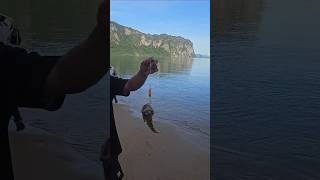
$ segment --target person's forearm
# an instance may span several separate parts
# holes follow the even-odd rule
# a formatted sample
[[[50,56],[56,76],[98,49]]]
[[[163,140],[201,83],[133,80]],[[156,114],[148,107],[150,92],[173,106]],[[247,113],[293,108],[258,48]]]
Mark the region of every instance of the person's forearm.
[[[53,69],[48,78],[48,86],[49,90],[55,94],[68,94],[81,92],[97,82],[106,74],[107,68],[107,62],[108,58],[107,49],[107,40],[106,35],[97,27],[93,31],[87,40],[86,40],[79,45],[70,50],[68,53],[59,60]]]
[[[134,76],[126,83],[124,91],[125,93],[129,93],[130,91],[134,91],[138,89],[143,86],[143,85],[145,82],[148,76],[146,75],[145,75],[139,71],[135,76]]]

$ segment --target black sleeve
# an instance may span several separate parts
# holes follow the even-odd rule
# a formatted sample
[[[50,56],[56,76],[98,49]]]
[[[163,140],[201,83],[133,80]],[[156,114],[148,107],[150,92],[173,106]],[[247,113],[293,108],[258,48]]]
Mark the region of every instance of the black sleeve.
[[[14,118],[14,120],[21,120],[21,118],[22,120],[21,115],[18,108],[15,108],[13,112],[12,113],[12,114]]]
[[[60,108],[64,100],[65,96],[63,95],[59,97],[44,97],[44,86],[47,78],[49,74],[53,68],[59,57],[54,58],[50,57],[45,57],[33,52],[29,53],[25,49],[7,46],[6,46],[1,48],[1,59],[5,64],[4,68],[7,76],[8,84],[8,88],[13,99],[12,99],[18,107],[26,107],[39,108],[46,109],[51,111],[56,110]]]
[[[112,98],[117,95],[125,96],[129,96],[130,92],[127,94],[125,94],[123,90],[125,85],[128,81],[128,79],[124,79],[112,76],[110,76],[111,93],[111,98]]]

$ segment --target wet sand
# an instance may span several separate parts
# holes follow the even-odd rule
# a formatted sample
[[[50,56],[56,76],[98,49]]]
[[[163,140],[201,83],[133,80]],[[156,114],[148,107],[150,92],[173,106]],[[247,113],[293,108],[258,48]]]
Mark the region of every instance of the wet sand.
[[[120,160],[125,174],[125,179],[130,180],[181,180],[208,180],[210,175],[210,158],[209,149],[200,147],[186,140],[189,135],[178,128],[170,124],[156,121],[154,127],[161,132],[155,135],[144,123],[142,119],[134,117],[130,111],[126,106],[116,104],[114,107],[116,122],[121,143],[122,143],[123,152],[120,156]]]

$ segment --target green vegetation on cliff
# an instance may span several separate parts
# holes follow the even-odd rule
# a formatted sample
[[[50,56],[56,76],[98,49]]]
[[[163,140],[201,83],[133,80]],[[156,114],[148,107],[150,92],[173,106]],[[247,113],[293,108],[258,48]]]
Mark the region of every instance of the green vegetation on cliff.
[[[152,56],[158,58],[190,58],[194,57],[193,45],[191,41],[180,37],[172,36],[164,34],[159,35],[155,35],[147,34],[140,32],[131,28],[120,25],[114,22],[111,22],[110,27],[110,38],[111,56],[130,56],[145,57]]]

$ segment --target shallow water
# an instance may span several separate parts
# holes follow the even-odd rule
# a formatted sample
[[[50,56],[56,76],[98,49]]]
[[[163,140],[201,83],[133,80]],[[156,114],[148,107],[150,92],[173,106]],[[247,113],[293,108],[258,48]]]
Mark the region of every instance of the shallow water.
[[[119,98],[122,103],[129,104],[137,113],[147,100],[146,93],[149,84],[152,85],[153,91],[152,103],[156,112],[156,116],[157,120],[172,123],[201,138],[208,147],[209,131],[209,81],[210,83],[209,71],[210,59],[199,59],[189,60],[183,59],[172,62],[168,60],[161,62],[160,75],[153,75],[149,78],[144,87],[127,98]],[[0,12],[8,15],[14,18],[22,34],[23,47],[36,51],[44,55],[62,55],[75,45],[87,37],[95,23],[97,1],[75,0],[61,1],[63,0],[51,0],[47,1],[33,0],[28,1],[8,0],[1,0]],[[106,83],[104,78],[102,81],[84,93],[68,96],[65,101],[62,108],[56,112],[49,112],[41,110],[27,109],[23,109],[22,113],[24,120],[33,126],[43,129],[65,139],[65,141],[88,158],[92,160],[98,161],[100,150],[100,146],[105,139],[106,127]],[[141,59],[135,59],[123,57],[113,59],[114,65],[123,77],[129,77],[137,71]],[[135,115],[140,116],[139,112]]]
[[[194,134],[199,137],[204,138],[208,141],[210,134],[210,116],[210,59],[200,58],[193,58],[195,59],[168,60],[170,59],[159,60],[159,72],[151,75],[149,77],[142,88],[136,91],[131,93],[129,97],[117,97],[120,103],[128,104],[134,111],[137,117],[141,117],[140,111],[143,105],[149,102],[148,93],[149,86],[152,90],[152,95],[151,102],[155,112],[155,119],[158,121],[164,121],[169,123],[173,123],[180,128]],[[122,78],[130,78],[139,70],[139,66],[143,58],[120,57],[112,57],[111,63],[118,72]]]
[[[294,1],[260,0],[256,1],[244,0],[226,0],[217,2],[215,38],[213,46],[214,58],[214,76],[213,113],[212,117],[213,123],[213,141],[214,176],[217,180],[224,179],[261,179],[320,179],[319,169],[320,165],[319,149],[320,145],[320,114],[319,110],[320,106],[320,55],[319,36],[320,22],[315,18],[320,16],[318,9],[320,5],[319,1]]]

